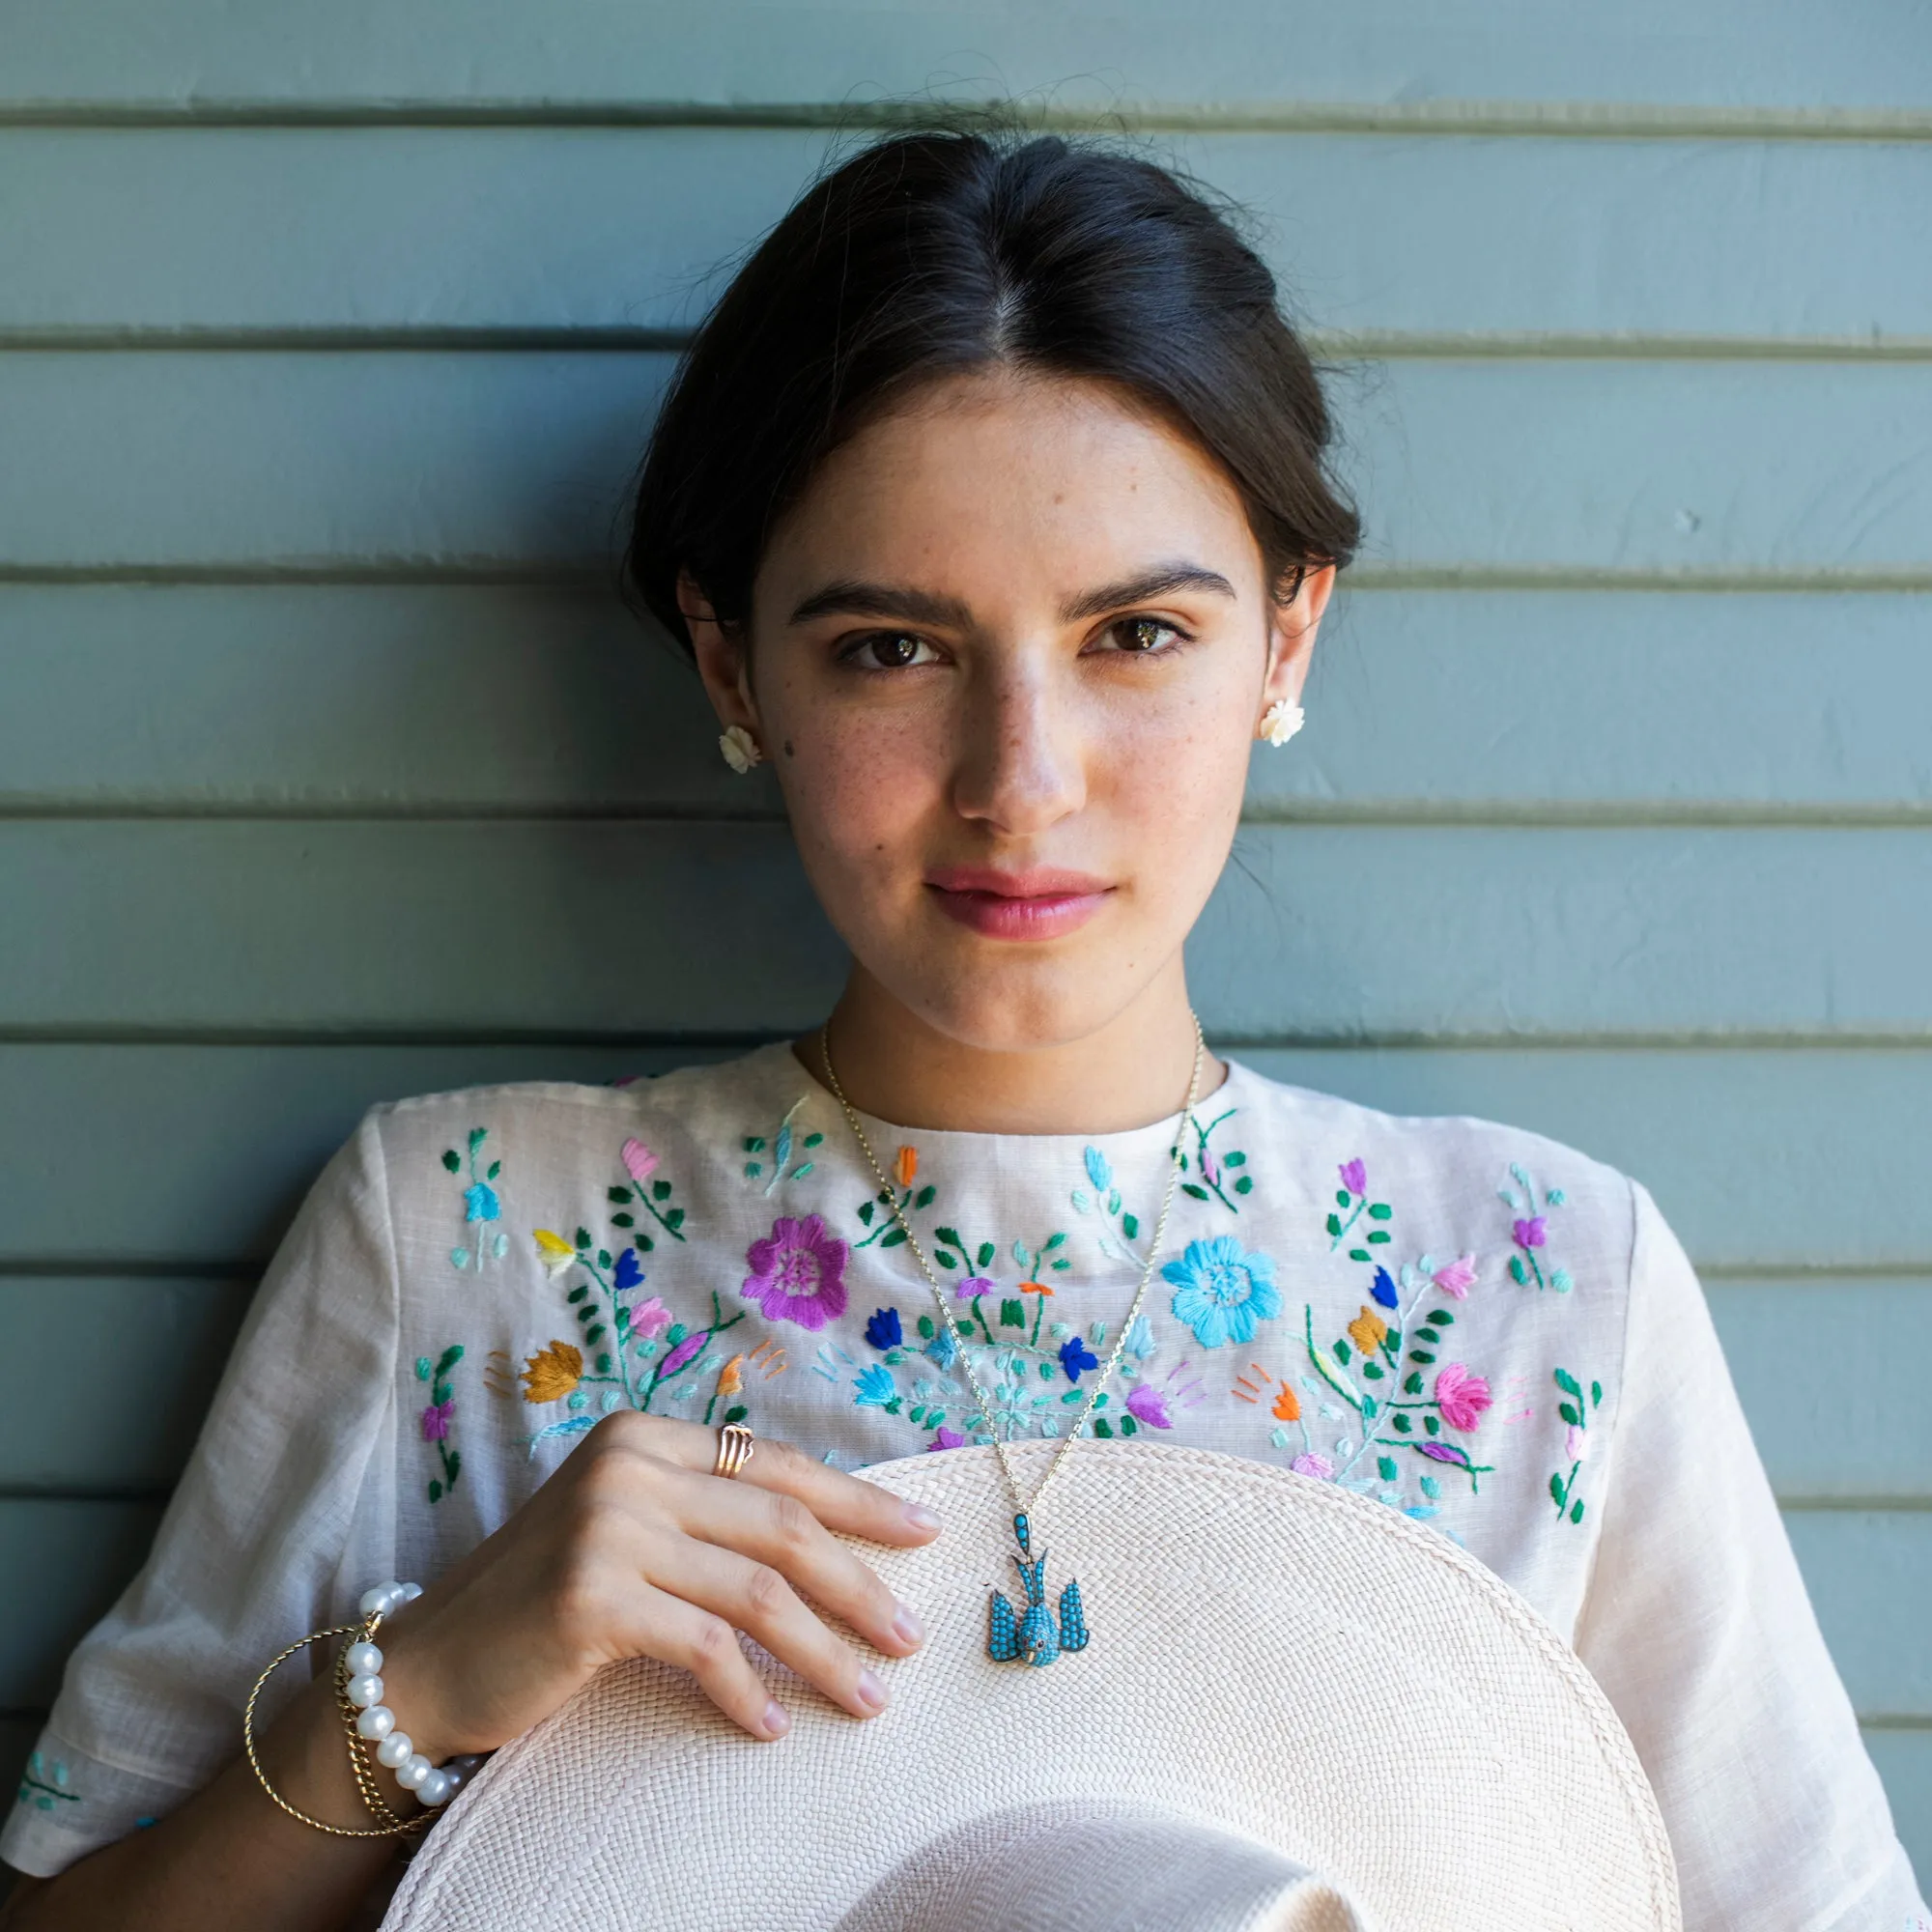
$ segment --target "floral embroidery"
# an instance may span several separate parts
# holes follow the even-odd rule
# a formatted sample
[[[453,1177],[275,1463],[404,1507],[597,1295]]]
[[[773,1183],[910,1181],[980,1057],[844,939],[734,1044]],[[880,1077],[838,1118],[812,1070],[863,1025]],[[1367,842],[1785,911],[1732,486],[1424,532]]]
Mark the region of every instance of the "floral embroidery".
[[[21,1776],[16,1798],[16,1804],[51,1812],[59,1803],[81,1803],[80,1794],[68,1788],[71,1775],[66,1761],[55,1759],[49,1762],[42,1751],[37,1749],[31,1755]]]
[[[532,1404],[542,1404],[563,1399],[576,1390],[583,1373],[583,1355],[578,1348],[563,1340],[555,1340],[527,1358],[522,1378],[526,1385],[526,1400]]]
[[[1336,1209],[1326,1216],[1325,1227],[1330,1238],[1330,1252],[1337,1251],[1351,1235],[1365,1213],[1372,1223],[1385,1224],[1392,1218],[1393,1210],[1386,1203],[1369,1201],[1367,1193],[1367,1173],[1364,1161],[1358,1156],[1339,1165],[1338,1175],[1342,1184],[1335,1194]],[[1387,1244],[1392,1237],[1384,1225],[1372,1226],[1348,1252],[1349,1260],[1369,1264],[1375,1259],[1360,1242],[1373,1246]]]
[[[766,1381],[784,1371],[786,1364],[785,1351],[767,1336],[752,1351],[731,1356],[720,1369],[716,1386],[704,1413],[703,1420],[707,1425],[713,1421],[717,1405],[742,1392],[747,1369],[755,1369]],[[726,1409],[724,1420],[741,1420],[748,1410],[740,1406]]]
[[[850,1251],[846,1242],[830,1234],[822,1217],[813,1212],[801,1218],[778,1217],[769,1236],[753,1241],[746,1253],[750,1272],[742,1284],[740,1293],[758,1301],[768,1320],[789,1320],[808,1329],[819,1330],[844,1311],[847,1299],[844,1271]]]
[[[781,1182],[804,1179],[814,1171],[815,1161],[809,1155],[823,1143],[824,1135],[816,1131],[806,1134],[801,1141],[796,1141],[792,1122],[809,1096],[801,1095],[781,1120],[774,1136],[745,1136],[741,1147],[748,1157],[743,1166],[743,1177],[755,1181],[771,1170],[761,1191],[768,1198]],[[794,1152],[803,1151],[809,1156],[788,1167]]]
[[[884,1249],[901,1244],[907,1236],[897,1217],[929,1208],[937,1198],[937,1188],[929,1183],[914,1192],[919,1160],[916,1147],[900,1146],[895,1157],[893,1172],[898,1192],[887,1187],[857,1208],[857,1217],[871,1232],[853,1245],[859,1249],[876,1243]],[[886,1210],[873,1228],[874,1217],[881,1207]]]
[[[449,1441],[455,1402],[449,1377],[466,1352],[461,1344],[451,1344],[433,1363],[428,1356],[419,1357],[415,1364],[416,1379],[429,1385],[430,1402],[418,1415],[421,1438],[436,1448],[442,1473],[428,1483],[428,1498],[433,1506],[455,1488],[461,1472],[461,1454]]]
[[[1118,1220],[1121,1237],[1118,1241],[1110,1230],[1096,1236],[1098,1247],[1111,1260],[1133,1261],[1130,1244],[1137,1239],[1140,1230],[1140,1217],[1125,1208],[1109,1161],[1103,1151],[1090,1144],[1083,1151],[1084,1170],[1092,1191],[1076,1186],[1070,1191],[1069,1201],[1076,1213],[1087,1215],[1098,1214],[1108,1221]]]
[[[1192,1328],[1201,1347],[1213,1349],[1231,1341],[1244,1343],[1252,1340],[1260,1321],[1279,1316],[1282,1303],[1274,1279],[1274,1263],[1264,1254],[1245,1252],[1234,1236],[1223,1236],[1190,1242],[1182,1257],[1164,1265],[1162,1277],[1177,1287],[1170,1305],[1175,1316]]]
[[[501,1172],[501,1161],[493,1159],[479,1172],[479,1157],[489,1131],[481,1127],[469,1130],[466,1154],[454,1149],[445,1150],[441,1157],[442,1165],[451,1175],[468,1178],[462,1191],[465,1226],[479,1229],[469,1244],[460,1243],[449,1251],[450,1264],[461,1271],[473,1264],[481,1269],[489,1259],[499,1259],[507,1252],[508,1240],[500,1229],[491,1230],[500,1219],[502,1203],[496,1183]]]
[[[1508,1172],[1515,1185],[1506,1184],[1498,1189],[1498,1196],[1513,1211],[1512,1236],[1517,1250],[1510,1258],[1509,1272],[1518,1285],[1526,1286],[1533,1280],[1540,1290],[1546,1288],[1568,1293],[1575,1284],[1567,1268],[1547,1265],[1548,1238],[1548,1213],[1565,1206],[1566,1196],[1561,1188],[1548,1189],[1539,1200],[1537,1185],[1521,1164],[1512,1163]]]
[[[656,1220],[663,1231],[681,1243],[687,1238],[681,1231],[686,1216],[684,1208],[671,1204],[674,1191],[671,1181],[656,1176],[660,1157],[642,1143],[631,1137],[623,1142],[619,1154],[632,1184],[629,1188],[615,1184],[607,1190],[607,1199],[620,1210],[611,1216],[612,1226],[630,1232],[636,1229],[635,1217],[627,1210],[634,1205],[642,1208]],[[642,1252],[652,1251],[655,1237],[646,1233],[634,1233],[635,1245]]]
[[[1193,1115],[1189,1120],[1197,1138],[1197,1148],[1192,1159],[1197,1180],[1181,1179],[1181,1191],[1204,1203],[1211,1197],[1219,1200],[1232,1213],[1240,1211],[1229,1191],[1243,1197],[1253,1190],[1253,1179],[1244,1172],[1230,1179],[1228,1171],[1245,1168],[1248,1155],[1238,1149],[1217,1154],[1210,1146],[1210,1136],[1238,1110],[1231,1108],[1204,1126]],[[1190,1157],[1183,1153],[1180,1164],[1183,1174],[1189,1171]]]
[[[1587,1406],[1580,1382],[1560,1366],[1554,1370],[1553,1378],[1564,1399],[1557,1406],[1558,1416],[1566,1425],[1565,1451],[1572,1463],[1567,1478],[1561,1471],[1551,1472],[1548,1488],[1559,1516],[1576,1525],[1581,1523],[1586,1507],[1577,1492],[1580,1469],[1590,1456],[1589,1419],[1602,1403],[1602,1383],[1591,1381]]]

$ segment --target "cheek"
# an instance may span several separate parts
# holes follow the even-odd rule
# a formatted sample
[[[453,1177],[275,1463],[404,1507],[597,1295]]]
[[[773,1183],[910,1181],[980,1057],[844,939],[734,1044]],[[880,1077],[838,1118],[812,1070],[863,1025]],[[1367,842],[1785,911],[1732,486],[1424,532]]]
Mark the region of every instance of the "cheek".
[[[914,724],[831,706],[797,715],[782,734],[792,750],[776,761],[795,837],[824,890],[837,884],[823,875],[826,867],[865,867],[869,884],[876,888],[880,857],[914,845],[943,794],[944,773],[932,731]]]

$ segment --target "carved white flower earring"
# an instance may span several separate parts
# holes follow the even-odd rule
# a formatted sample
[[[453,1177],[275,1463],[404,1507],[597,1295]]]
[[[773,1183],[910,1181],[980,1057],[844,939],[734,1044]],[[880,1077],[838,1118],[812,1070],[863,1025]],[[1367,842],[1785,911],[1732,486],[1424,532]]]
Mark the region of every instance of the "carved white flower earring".
[[[1257,730],[1257,737],[1265,739],[1272,747],[1280,747],[1302,728],[1305,723],[1305,713],[1301,706],[1282,697],[1271,704],[1264,714]]]
[[[734,772],[743,775],[763,761],[763,753],[756,741],[746,727],[733,724],[720,735],[719,744],[723,757]]]

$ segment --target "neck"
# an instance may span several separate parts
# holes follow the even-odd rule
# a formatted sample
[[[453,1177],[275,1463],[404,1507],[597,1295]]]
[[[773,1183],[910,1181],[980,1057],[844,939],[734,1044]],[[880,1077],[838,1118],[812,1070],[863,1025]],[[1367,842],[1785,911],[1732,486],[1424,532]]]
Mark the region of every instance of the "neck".
[[[991,1050],[969,1045],[937,1031],[856,965],[828,1024],[835,1069],[849,1100],[862,1111],[907,1128],[1013,1134],[1112,1133],[1148,1124],[1177,1113],[1186,1095],[1196,1037],[1179,960],[1096,1032],[1078,1039],[1020,1050]],[[794,1043],[794,1054],[814,1079],[824,1081],[816,1030]],[[1204,1097],[1225,1079],[1226,1068],[1210,1053],[1203,1056],[1199,1093]]]

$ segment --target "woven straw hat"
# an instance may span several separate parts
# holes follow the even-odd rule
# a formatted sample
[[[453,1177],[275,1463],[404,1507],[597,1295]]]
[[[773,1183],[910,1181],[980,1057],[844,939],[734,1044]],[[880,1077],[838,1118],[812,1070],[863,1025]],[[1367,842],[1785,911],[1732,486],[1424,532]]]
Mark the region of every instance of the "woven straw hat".
[[[1651,1790],[1619,1719],[1585,1667],[1526,1603],[1457,1545],[1378,1503],[1287,1470],[1213,1451],[1120,1439],[1080,1442],[1062,1466],[1034,1533],[1051,1604],[1077,1577],[1092,1642],[1041,1667],[986,1656],[990,1590],[1018,1599],[1009,1498],[990,1446],[923,1454],[867,1466],[864,1477],[938,1509],[947,1527],[923,1548],[859,1548],[894,1591],[919,1606],[929,1634],[914,1657],[872,1661],[894,1694],[884,1714],[855,1720],[745,1639],[794,1721],[780,1743],[754,1741],[719,1714],[684,1671],[642,1659],[604,1671],[549,1719],[497,1753],[425,1842],[384,1920],[384,1932],[513,1932],[579,1925],[644,1932],[1648,1932],[1681,1927],[1671,1852]],[[1023,1493],[1031,1495],[1058,1443],[1009,1444]]]

